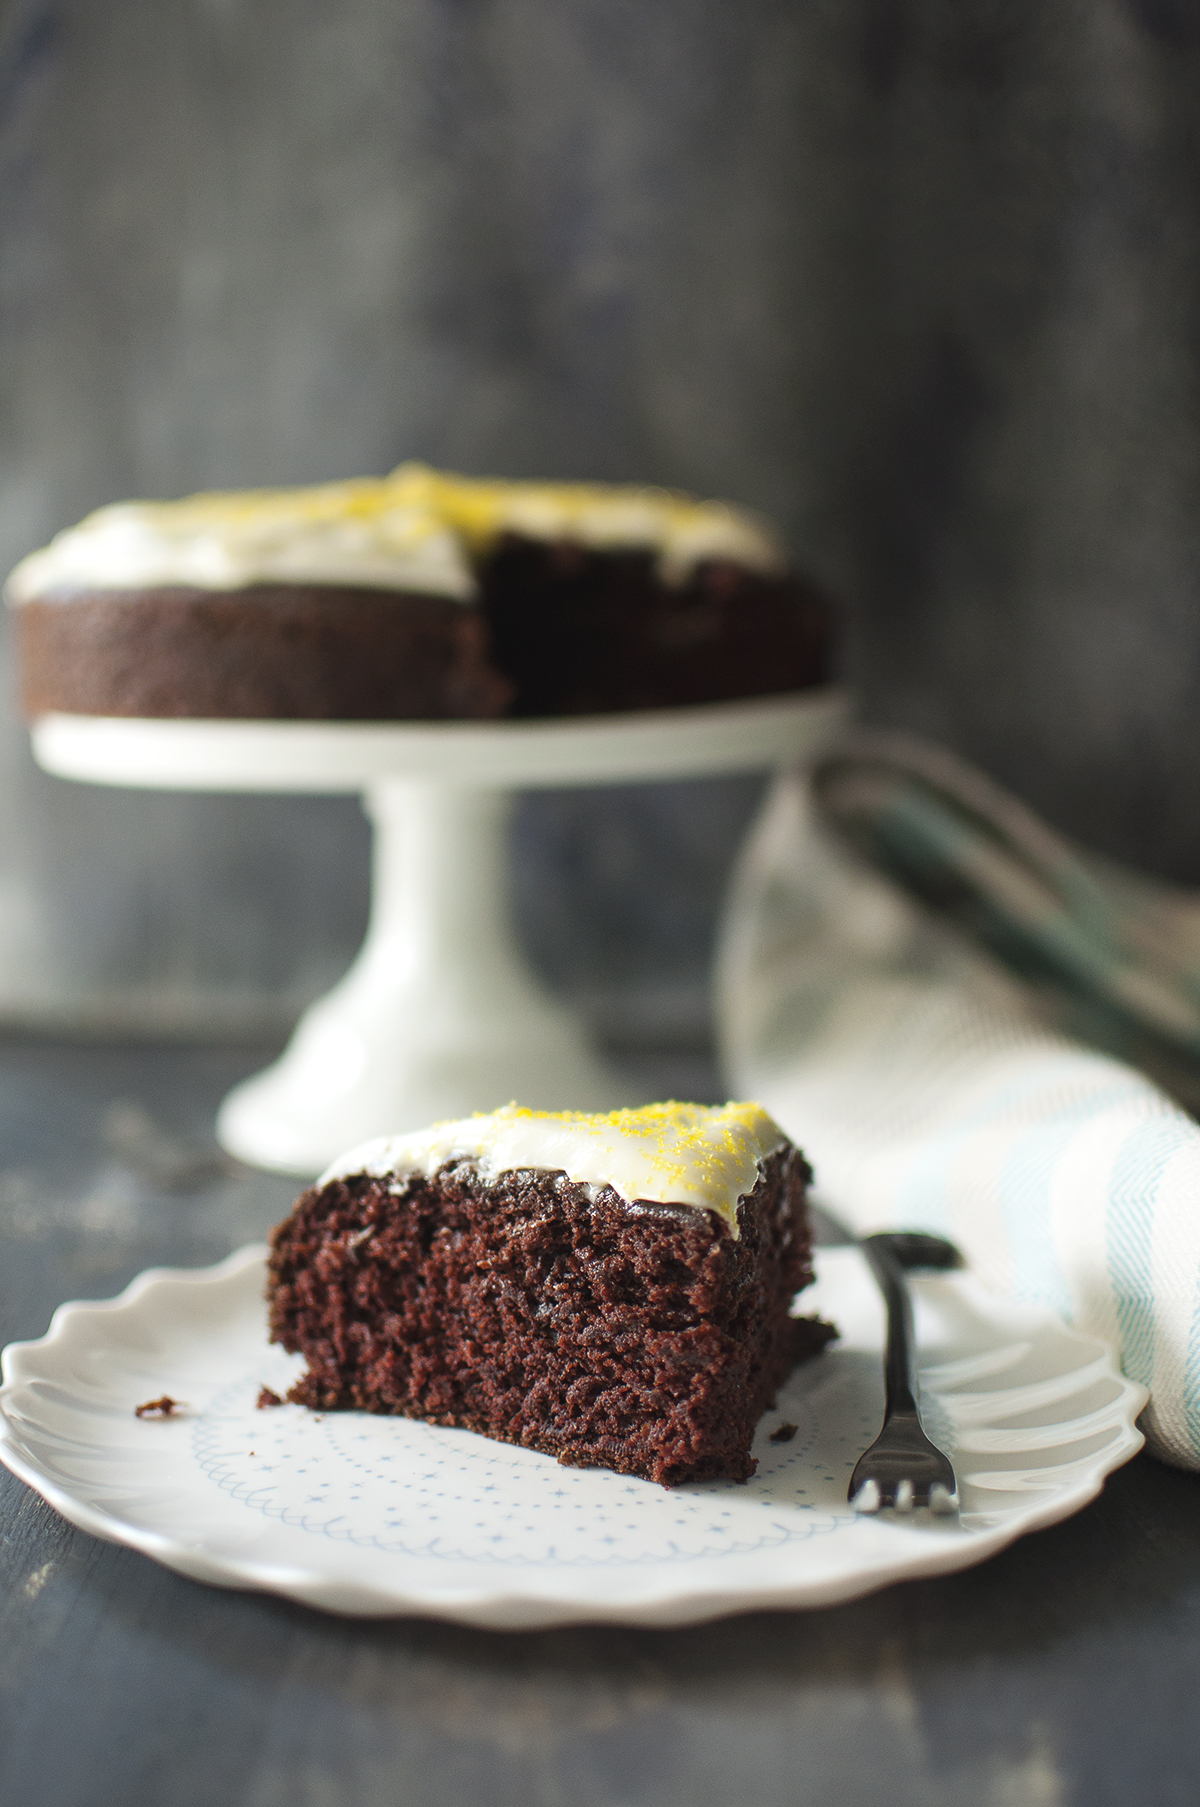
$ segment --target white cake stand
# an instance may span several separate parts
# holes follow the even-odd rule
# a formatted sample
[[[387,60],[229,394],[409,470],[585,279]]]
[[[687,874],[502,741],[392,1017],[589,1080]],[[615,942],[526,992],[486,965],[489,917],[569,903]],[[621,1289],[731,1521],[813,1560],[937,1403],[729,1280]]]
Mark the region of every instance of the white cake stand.
[[[544,994],[516,947],[508,900],[506,823],[515,790],[720,775],[778,767],[810,754],[845,717],[843,694],[826,689],[792,696],[616,716],[528,722],[384,724],[126,719],[47,714],[33,725],[34,754],[43,768],[61,777],[123,786],[200,791],[360,793],[375,828],[371,914],[364,946],[342,981],[304,1013],[281,1059],[231,1092],[218,1114],[218,1137],[231,1153],[258,1166],[310,1177],[356,1142],[518,1100],[541,1109],[605,1109],[632,1102],[617,1076],[593,1054],[573,1017]]]

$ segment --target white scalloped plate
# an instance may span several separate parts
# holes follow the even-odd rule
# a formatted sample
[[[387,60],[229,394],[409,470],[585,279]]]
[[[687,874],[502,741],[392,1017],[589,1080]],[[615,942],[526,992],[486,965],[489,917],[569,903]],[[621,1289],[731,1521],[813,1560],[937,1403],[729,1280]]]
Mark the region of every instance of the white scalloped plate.
[[[1104,1345],[1069,1331],[1051,1313],[995,1300],[967,1275],[922,1278],[915,1286],[927,1417],[953,1457],[963,1500],[961,1519],[856,1517],[845,1504],[849,1471],[880,1423],[882,1310],[859,1254],[850,1248],[821,1251],[818,1282],[803,1302],[841,1325],[842,1341],[796,1372],[757,1432],[758,1472],[749,1484],[705,1483],[672,1491],[605,1471],[562,1468],[550,1458],[463,1432],[363,1414],[312,1414],[301,1408],[255,1409],[261,1384],[283,1393],[301,1364],[265,1342],[262,1248],[246,1248],[212,1269],[148,1271],[115,1300],[61,1306],[46,1337],[7,1348],[0,1402],[0,1459],[74,1523],[208,1583],[273,1591],[328,1610],[365,1615],[421,1614],[503,1629],[587,1620],[670,1626],[752,1609],[828,1606],[902,1579],[958,1570],[1081,1508],[1143,1443],[1134,1422],[1147,1394],[1122,1377]],[[171,1419],[136,1419],[133,1407],[165,1392],[187,1405]],[[789,1442],[768,1440],[784,1421],[799,1427]]]

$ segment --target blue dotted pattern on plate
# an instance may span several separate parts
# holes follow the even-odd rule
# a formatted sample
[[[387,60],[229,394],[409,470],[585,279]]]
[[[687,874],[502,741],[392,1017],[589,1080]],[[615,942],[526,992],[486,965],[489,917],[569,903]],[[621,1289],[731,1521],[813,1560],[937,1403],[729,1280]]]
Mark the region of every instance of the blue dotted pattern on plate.
[[[197,1418],[192,1435],[193,1455],[210,1481],[251,1510],[317,1536],[407,1556],[520,1567],[650,1565],[742,1555],[820,1536],[854,1532],[860,1524],[845,1503],[852,1463],[878,1427],[860,1394],[848,1393],[831,1365],[814,1388],[802,1368],[781,1393],[777,1410],[764,1417],[755,1442],[758,1471],[749,1483],[708,1482],[672,1490],[605,1470],[565,1468],[550,1457],[461,1431],[358,1413],[315,1414],[294,1406],[256,1410],[254,1402],[263,1379],[283,1391],[292,1376],[266,1374],[267,1364],[221,1389]],[[768,1433],[786,1419],[799,1427],[792,1441],[772,1445]]]

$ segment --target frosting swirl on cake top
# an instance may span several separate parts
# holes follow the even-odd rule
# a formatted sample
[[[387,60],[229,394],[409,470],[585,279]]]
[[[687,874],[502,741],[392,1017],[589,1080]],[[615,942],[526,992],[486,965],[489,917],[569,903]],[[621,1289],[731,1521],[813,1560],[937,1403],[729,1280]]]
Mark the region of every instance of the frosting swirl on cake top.
[[[317,1184],[362,1175],[396,1180],[433,1175],[446,1161],[469,1159],[487,1179],[518,1169],[562,1170],[574,1182],[595,1187],[611,1186],[622,1198],[712,1210],[722,1216],[737,1235],[737,1202],[755,1187],[761,1163],[789,1139],[761,1105],[742,1101],[713,1107],[672,1101],[602,1114],[534,1111],[512,1104],[494,1112],[440,1123],[405,1135],[374,1139],[338,1159]]]
[[[262,583],[317,583],[404,590],[471,600],[478,591],[472,563],[506,533],[597,548],[644,548],[655,552],[663,580],[678,583],[703,560],[725,560],[769,573],[783,568],[782,550],[769,527],[747,511],[658,489],[477,480],[447,475],[410,462],[389,476],[289,489],[204,494],[173,502],[127,502],[101,508],[19,563],[8,580],[7,597],[15,605],[56,590],[185,586],[227,591]]]

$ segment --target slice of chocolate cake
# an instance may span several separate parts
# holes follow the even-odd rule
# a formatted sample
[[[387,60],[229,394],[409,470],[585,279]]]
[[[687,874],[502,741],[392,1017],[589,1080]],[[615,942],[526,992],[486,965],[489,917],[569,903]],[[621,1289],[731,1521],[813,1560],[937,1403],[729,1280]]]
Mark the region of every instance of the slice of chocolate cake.
[[[364,1145],[341,1160],[306,1193],[272,1236],[268,1288],[271,1338],[309,1363],[288,1398],[315,1409],[360,1409],[460,1427],[555,1455],[565,1464],[606,1467],[669,1485],[712,1477],[749,1478],[754,1427],[796,1361],[822,1347],[834,1332],[815,1320],[790,1317],[791,1301],[812,1280],[804,1158],[760,1106],[667,1103],[602,1115],[503,1110]]]

